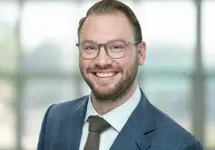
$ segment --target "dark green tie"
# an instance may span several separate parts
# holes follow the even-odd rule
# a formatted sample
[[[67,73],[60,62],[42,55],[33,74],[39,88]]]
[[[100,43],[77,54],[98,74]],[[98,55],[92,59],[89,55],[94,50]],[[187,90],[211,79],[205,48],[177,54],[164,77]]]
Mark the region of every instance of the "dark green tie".
[[[110,127],[110,125],[107,121],[102,118],[98,116],[91,116],[88,118],[89,126],[89,131],[86,143],[84,149],[85,150],[99,150],[100,138],[100,134]]]

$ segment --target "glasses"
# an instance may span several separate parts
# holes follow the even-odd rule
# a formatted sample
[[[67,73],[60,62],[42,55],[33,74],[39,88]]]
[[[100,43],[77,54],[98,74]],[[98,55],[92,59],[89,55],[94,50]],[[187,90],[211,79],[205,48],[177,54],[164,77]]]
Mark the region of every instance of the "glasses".
[[[77,43],[76,45],[79,49],[81,56],[86,59],[93,59],[97,57],[99,53],[102,46],[103,46],[106,52],[106,53],[109,57],[114,59],[118,59],[123,57],[128,45],[133,44],[139,44],[140,42],[133,41],[133,42],[126,41],[122,40],[116,40],[112,41],[107,42],[109,43],[103,44],[98,44],[92,41],[85,41],[81,43]]]

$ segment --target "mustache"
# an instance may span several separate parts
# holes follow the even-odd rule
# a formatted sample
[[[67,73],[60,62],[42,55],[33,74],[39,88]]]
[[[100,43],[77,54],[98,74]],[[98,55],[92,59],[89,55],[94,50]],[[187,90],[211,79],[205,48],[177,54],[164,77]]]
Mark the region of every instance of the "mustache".
[[[93,66],[92,66],[87,69],[88,71],[95,70],[117,70],[121,71],[122,69],[119,67],[114,66],[110,65],[112,66],[108,65],[101,66],[99,65],[95,65]]]

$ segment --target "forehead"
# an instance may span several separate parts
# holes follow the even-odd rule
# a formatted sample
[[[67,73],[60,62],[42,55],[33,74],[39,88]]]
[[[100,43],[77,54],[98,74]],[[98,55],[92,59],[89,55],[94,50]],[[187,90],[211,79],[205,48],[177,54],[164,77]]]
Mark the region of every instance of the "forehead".
[[[95,14],[91,15],[88,17],[83,25],[82,30],[80,34],[80,39],[81,41],[86,40],[92,40],[98,42],[106,42],[111,40],[120,39],[129,40],[133,40],[133,29],[131,24],[128,19],[126,15],[120,12],[114,12],[116,13],[111,13]]]

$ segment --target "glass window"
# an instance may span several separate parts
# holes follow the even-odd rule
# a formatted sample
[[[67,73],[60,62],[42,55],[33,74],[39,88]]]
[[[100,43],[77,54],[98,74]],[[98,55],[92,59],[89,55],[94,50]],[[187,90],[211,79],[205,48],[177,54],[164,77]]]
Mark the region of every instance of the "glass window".
[[[16,136],[16,132],[15,128],[16,122],[16,118],[14,110],[14,104],[15,96],[15,92],[13,83],[9,81],[4,79],[0,79],[0,119],[0,149],[13,149],[15,148]]]
[[[202,28],[203,32],[202,37],[203,41],[203,59],[204,65],[207,71],[210,72],[213,70],[215,71],[215,46],[214,42],[215,38],[215,23],[214,19],[215,13],[215,1],[208,0],[204,0],[206,1],[203,1],[202,16]]]
[[[141,82],[141,86],[143,89],[150,102],[166,113],[183,126],[188,130],[191,131],[191,107],[190,103],[191,97],[190,89],[191,84],[189,79],[182,77],[167,76],[161,77],[160,78],[158,74],[157,76],[145,76],[144,80]]]
[[[156,70],[163,71],[189,72],[192,71],[193,65],[194,49],[195,43],[196,21],[195,6],[192,1],[145,1],[137,3],[135,10],[140,21],[142,28],[143,40],[146,41],[147,47],[147,54],[145,66],[141,68],[146,71]]]
[[[61,71],[70,73],[79,71],[78,68],[78,49],[75,45],[77,42],[77,31],[79,19],[86,13],[83,10],[90,4],[81,4],[67,1],[63,2],[50,1],[45,3],[40,1],[34,1],[32,2],[26,2],[24,6],[23,15],[21,38],[24,52],[23,69],[29,72],[47,72],[54,71],[58,72]]]
[[[46,79],[28,79],[26,83],[25,91],[24,96],[24,116],[25,120],[24,125],[24,133],[23,142],[24,148],[29,149],[35,149],[37,144],[39,132],[41,127],[42,120],[44,116],[45,112],[48,108],[52,104],[71,100],[77,97],[76,90],[75,92],[76,83],[71,80],[66,79],[58,80],[52,79],[54,80]],[[35,119],[30,119],[33,118]]]
[[[209,148],[215,148],[215,117],[215,108],[214,110],[215,103],[214,99],[215,87],[215,76],[214,78],[208,79],[206,83],[206,114],[206,124],[205,128],[206,128],[205,132],[206,146]]]
[[[206,144],[207,148],[209,148],[214,149],[215,147],[215,134],[214,136],[215,130],[215,113],[214,109],[215,103],[214,103],[215,83],[215,77],[213,73],[214,71],[215,73],[215,47],[214,43],[215,35],[215,24],[214,20],[215,12],[215,1],[205,0],[204,2],[203,0],[202,11],[202,29],[203,33],[202,36],[203,44],[202,48],[203,52],[203,60],[204,66],[208,76],[207,75],[206,84],[206,106],[205,135]]]
[[[0,71],[7,72],[11,72],[15,71],[17,58],[18,45],[17,44],[16,24],[17,20],[18,10],[17,4],[14,2],[9,2],[1,1],[0,4]]]

